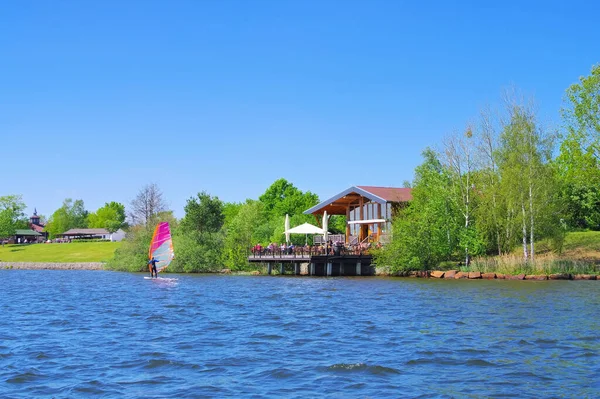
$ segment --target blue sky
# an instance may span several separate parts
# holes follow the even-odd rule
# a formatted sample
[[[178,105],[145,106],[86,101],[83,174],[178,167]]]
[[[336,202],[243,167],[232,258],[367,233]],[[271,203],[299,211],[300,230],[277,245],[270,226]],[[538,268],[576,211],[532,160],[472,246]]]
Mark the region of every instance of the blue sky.
[[[592,1],[497,2],[487,6],[479,2],[391,1],[127,1],[24,1],[5,3],[0,12],[0,154],[2,165],[0,195],[22,194],[28,208],[49,216],[61,205],[63,198],[83,199],[91,212],[111,200],[128,203],[145,183],[157,183],[177,216],[182,216],[186,199],[204,190],[228,202],[258,197],[274,181],[282,176],[304,191],[311,190],[323,200],[353,185],[398,186],[411,178],[425,146],[439,146],[443,137],[475,120],[483,106],[497,104],[504,89],[513,85],[536,100],[541,120],[548,126],[560,125],[559,111],[565,89],[600,61],[599,5]]]

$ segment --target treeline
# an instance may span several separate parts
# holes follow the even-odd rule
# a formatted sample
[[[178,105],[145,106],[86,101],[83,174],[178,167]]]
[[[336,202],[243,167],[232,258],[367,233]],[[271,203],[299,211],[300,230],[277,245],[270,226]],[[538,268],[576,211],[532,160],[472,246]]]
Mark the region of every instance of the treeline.
[[[317,204],[320,198],[310,192],[303,192],[283,178],[276,181],[257,199],[249,199],[242,203],[227,203],[205,192],[201,192],[188,200],[184,208],[185,216],[178,221],[167,208],[162,198],[162,194],[156,185],[149,185],[143,188],[131,204],[133,223],[121,248],[116,251],[114,259],[109,262],[108,267],[116,270],[139,271],[147,271],[148,248],[155,225],[159,221],[168,221],[171,226],[176,256],[169,268],[170,272],[211,272],[220,270],[226,267],[232,270],[243,270],[248,267],[247,257],[250,246],[260,243],[266,245],[272,242],[281,243],[285,240],[284,232],[285,214],[289,215],[293,226],[306,222],[315,223],[313,215],[303,215],[305,210]],[[345,231],[345,218],[337,217],[331,219],[329,227],[331,231],[340,232]],[[291,236],[291,242],[304,245],[305,236]]]
[[[95,212],[90,212],[85,209],[84,203],[81,199],[73,201],[71,198],[64,200],[63,205],[51,215],[45,227],[51,239],[73,228],[103,228],[112,233],[127,226],[126,220],[125,207],[123,204],[116,202],[107,203]]]
[[[74,201],[68,198],[63,201],[62,206],[54,212],[48,219],[43,215],[39,215],[41,223],[45,224],[44,230],[48,232],[50,238],[54,238],[70,229],[77,228],[103,228],[112,233],[122,228],[127,228],[125,206],[117,202],[106,203],[95,212],[86,211],[83,200],[79,199]],[[0,238],[8,238],[15,235],[16,229],[29,229],[29,219],[24,212],[26,206],[21,195],[10,195],[0,197]]]
[[[476,124],[467,127],[464,132],[447,137],[439,150],[427,149],[423,152],[423,163],[416,168],[413,184],[413,201],[393,220],[393,238],[390,244],[375,254],[376,263],[390,266],[393,271],[435,268],[443,261],[456,261],[468,266],[474,257],[509,254],[519,246],[523,265],[535,263],[537,241],[547,239],[554,251],[561,252],[566,231],[581,229],[600,230],[600,65],[592,67],[592,73],[567,89],[562,115],[563,126],[556,131],[547,130],[538,120],[533,106],[507,96],[504,109],[498,113],[483,112]]]

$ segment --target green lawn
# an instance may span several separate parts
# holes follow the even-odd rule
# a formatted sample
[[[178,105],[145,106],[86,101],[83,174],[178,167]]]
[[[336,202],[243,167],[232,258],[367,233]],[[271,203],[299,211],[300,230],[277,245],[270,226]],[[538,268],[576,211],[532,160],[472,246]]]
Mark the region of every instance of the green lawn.
[[[84,243],[62,243],[40,244],[18,245],[10,245],[0,246],[0,261],[17,262],[49,262],[64,263],[87,262],[104,262],[112,258],[116,249],[120,247],[121,242],[88,242]]]

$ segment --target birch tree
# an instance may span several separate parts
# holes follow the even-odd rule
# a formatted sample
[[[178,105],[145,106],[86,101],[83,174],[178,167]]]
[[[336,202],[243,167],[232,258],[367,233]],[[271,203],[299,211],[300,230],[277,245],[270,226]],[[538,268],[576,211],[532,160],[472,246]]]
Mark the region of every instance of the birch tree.
[[[459,236],[459,245],[464,249],[465,265],[469,266],[472,255],[480,252],[481,248],[478,238],[478,233],[473,223],[473,211],[475,204],[473,200],[473,196],[476,185],[474,180],[476,168],[475,161],[475,148],[472,128],[468,127],[462,136],[456,134],[445,139],[444,144],[444,162],[449,174],[450,180],[451,197],[462,216],[463,220],[463,224]]]
[[[555,186],[553,174],[550,165],[552,142],[552,137],[538,127],[534,114],[529,108],[515,103],[510,103],[508,110],[509,121],[503,126],[498,153],[502,192],[507,204],[507,219],[516,219],[519,225],[521,241],[525,262],[534,261],[535,253],[535,240],[538,236],[537,233],[546,230],[545,221],[552,223],[552,219],[547,216],[554,215],[555,197],[549,188]],[[511,227],[511,222],[506,224]]]
[[[505,249],[505,242],[511,238],[504,239],[502,217],[503,211],[503,202],[499,191],[500,181],[498,169],[498,133],[492,112],[489,109],[482,112],[480,118],[480,123],[476,138],[478,174],[478,186],[480,194],[480,204],[477,210],[478,220],[478,226],[488,241],[488,247],[493,246],[498,255],[502,254]]]

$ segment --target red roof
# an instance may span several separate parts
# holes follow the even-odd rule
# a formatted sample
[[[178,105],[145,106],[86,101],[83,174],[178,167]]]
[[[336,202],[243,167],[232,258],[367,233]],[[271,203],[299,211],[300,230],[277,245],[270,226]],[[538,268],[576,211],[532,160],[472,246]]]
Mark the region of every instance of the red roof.
[[[412,200],[412,189],[410,188],[379,187],[373,186],[355,186],[361,189],[379,197],[389,202],[404,202]]]
[[[42,233],[40,232],[43,232],[44,228],[43,226],[36,225],[31,223],[30,226],[32,230]]]

